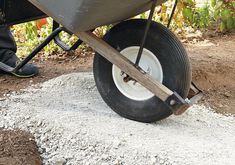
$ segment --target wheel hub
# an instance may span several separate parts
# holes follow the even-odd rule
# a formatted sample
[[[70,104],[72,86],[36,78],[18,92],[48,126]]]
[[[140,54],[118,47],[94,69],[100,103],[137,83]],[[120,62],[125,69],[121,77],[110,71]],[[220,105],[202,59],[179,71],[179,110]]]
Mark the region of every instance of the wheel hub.
[[[113,79],[116,86],[121,93],[125,96],[133,100],[140,101],[146,100],[149,99],[155,95],[152,93],[140,84],[120,70],[119,68],[114,65],[113,64],[112,73]],[[162,83],[163,79],[163,74],[162,67],[159,61],[155,55],[150,51],[144,48],[143,52],[139,65],[142,69],[156,80],[157,80]],[[134,63],[135,63],[136,58],[139,50],[139,46],[133,46],[125,49],[121,51],[121,55],[122,54],[127,58]]]

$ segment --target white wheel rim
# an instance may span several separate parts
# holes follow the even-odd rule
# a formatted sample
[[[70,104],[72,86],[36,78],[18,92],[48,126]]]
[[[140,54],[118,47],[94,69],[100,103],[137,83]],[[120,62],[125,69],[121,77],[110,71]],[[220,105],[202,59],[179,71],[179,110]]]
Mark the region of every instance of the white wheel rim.
[[[124,82],[123,78],[127,75],[124,74],[123,76],[122,72],[117,66],[113,65],[112,70],[112,74],[114,82],[116,86],[123,95],[133,100],[140,101],[146,100],[151,98],[155,95],[154,94],[137,82],[138,83],[134,83],[134,81]],[[139,65],[142,69],[155,79],[162,83],[163,81],[163,72],[162,67],[159,61],[155,55],[150,51],[144,48],[143,52]],[[125,49],[121,51],[122,56],[123,55],[127,58],[134,63],[136,59],[139,50],[139,46],[133,46]]]

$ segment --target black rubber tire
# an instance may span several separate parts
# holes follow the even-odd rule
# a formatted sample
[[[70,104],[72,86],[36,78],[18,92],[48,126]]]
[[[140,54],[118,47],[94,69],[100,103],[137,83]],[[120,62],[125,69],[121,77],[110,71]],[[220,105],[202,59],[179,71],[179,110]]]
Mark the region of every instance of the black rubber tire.
[[[163,84],[173,91],[175,91],[184,98],[186,98],[189,91],[191,80],[191,66],[185,50],[182,44],[174,34],[164,26],[156,22],[152,22],[146,41],[145,48],[151,51],[158,59],[162,65],[164,78],[163,79]],[[94,60],[94,76],[97,88],[103,99],[115,112],[124,117],[133,120],[143,122],[154,122],[166,118],[172,114],[171,110],[160,99],[155,96],[145,101],[137,101],[130,99],[122,94],[117,88],[113,80],[112,73],[112,64],[107,60],[97,53],[96,54]],[[113,47],[119,51],[131,46],[139,46],[142,39],[144,30],[148,21],[140,19],[133,19],[121,23],[115,26],[102,38]]]

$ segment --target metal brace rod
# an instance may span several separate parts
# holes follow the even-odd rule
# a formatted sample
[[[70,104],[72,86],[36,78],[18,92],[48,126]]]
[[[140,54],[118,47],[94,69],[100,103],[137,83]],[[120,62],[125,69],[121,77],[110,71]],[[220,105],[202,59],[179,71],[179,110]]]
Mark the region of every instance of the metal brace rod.
[[[175,0],[175,3],[172,10],[169,21],[168,20],[167,28],[169,28],[173,17],[178,3],[178,0]]]
[[[154,13],[157,2],[157,0],[153,0],[152,3],[152,5],[148,19],[147,24],[145,29],[143,38],[141,42],[137,57],[136,59],[135,66],[138,66],[143,52],[144,47],[146,40],[150,27]]]

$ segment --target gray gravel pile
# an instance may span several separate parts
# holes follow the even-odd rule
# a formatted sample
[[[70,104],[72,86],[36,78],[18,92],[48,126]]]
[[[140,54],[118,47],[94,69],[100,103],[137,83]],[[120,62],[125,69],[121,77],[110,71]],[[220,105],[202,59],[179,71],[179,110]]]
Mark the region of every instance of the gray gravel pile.
[[[157,164],[168,165],[185,165],[201,164],[209,165],[234,164],[235,160],[235,154],[234,150],[235,146],[235,117],[222,115],[214,113],[204,106],[195,105],[183,115],[178,117],[172,116],[165,120],[151,124],[140,123],[128,120],[121,117],[114,113],[102,100],[96,89],[92,73],[75,73],[56,78],[42,84],[38,87],[32,87],[18,94],[14,94],[4,101],[0,101],[0,128],[4,128],[8,129],[19,128],[31,132],[35,137],[45,164],[65,165],[74,164],[125,164],[130,165],[134,164],[145,165]]]

